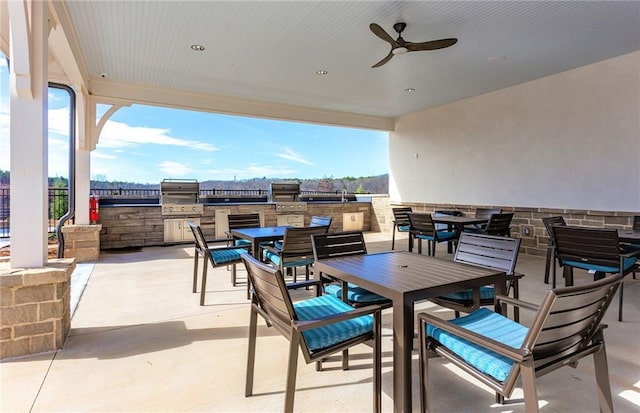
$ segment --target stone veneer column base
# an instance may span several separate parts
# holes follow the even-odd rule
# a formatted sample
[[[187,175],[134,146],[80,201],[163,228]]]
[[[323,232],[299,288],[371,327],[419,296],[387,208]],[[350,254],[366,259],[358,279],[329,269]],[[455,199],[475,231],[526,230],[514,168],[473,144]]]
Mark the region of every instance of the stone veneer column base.
[[[62,231],[64,238],[64,248],[63,257],[68,258],[75,257],[77,262],[83,262],[98,261],[100,250],[100,232],[103,226],[99,224],[97,225],[66,225],[62,227]]]
[[[0,359],[22,356],[61,349],[71,327],[70,300],[70,279],[75,266],[75,258],[64,259],[50,259],[46,267],[28,269],[24,268],[10,269],[7,263],[0,264]]]

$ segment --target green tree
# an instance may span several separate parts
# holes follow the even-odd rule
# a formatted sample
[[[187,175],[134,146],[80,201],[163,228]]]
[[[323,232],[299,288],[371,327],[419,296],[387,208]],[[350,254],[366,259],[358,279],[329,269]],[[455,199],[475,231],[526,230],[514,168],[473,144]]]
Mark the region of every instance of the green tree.
[[[67,180],[61,177],[52,178],[52,185],[53,198],[51,203],[50,201],[50,217],[55,220],[57,220],[65,214],[68,210],[68,193]]]
[[[366,192],[362,184],[362,182],[353,193],[360,194],[364,194]]]

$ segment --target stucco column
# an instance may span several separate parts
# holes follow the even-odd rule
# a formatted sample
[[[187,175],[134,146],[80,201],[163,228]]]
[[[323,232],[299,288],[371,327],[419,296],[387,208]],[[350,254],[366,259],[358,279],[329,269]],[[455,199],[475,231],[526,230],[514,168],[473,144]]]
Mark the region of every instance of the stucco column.
[[[43,267],[47,261],[48,203],[47,195],[48,153],[47,143],[48,83],[47,79],[48,63],[48,52],[47,37],[48,33],[47,2],[33,1],[28,9],[27,2],[9,2],[11,53],[10,132],[10,162],[11,182],[10,197],[11,253],[10,264],[12,268],[34,268]]]
[[[75,203],[75,224],[88,225],[89,223],[89,207],[90,185],[90,152],[83,150],[77,150],[76,155],[76,194]]]

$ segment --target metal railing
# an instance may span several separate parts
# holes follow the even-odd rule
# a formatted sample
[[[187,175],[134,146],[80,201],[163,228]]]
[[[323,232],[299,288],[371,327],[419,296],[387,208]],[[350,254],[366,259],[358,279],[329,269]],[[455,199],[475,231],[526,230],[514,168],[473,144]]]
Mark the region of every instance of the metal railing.
[[[58,221],[67,211],[68,205],[68,188],[48,188],[48,231],[50,235],[55,234]],[[111,189],[91,189],[90,193],[104,199],[151,199],[158,200],[160,196],[160,189],[139,189],[113,188]],[[236,190],[232,189],[200,189],[200,197],[210,198],[212,197],[253,198],[267,197],[268,190],[258,189],[253,190],[247,189]],[[9,236],[10,232],[10,187],[0,188],[0,238]],[[301,191],[301,197],[321,196],[328,197],[339,197],[344,196],[342,191]],[[347,194],[354,198],[355,194]]]

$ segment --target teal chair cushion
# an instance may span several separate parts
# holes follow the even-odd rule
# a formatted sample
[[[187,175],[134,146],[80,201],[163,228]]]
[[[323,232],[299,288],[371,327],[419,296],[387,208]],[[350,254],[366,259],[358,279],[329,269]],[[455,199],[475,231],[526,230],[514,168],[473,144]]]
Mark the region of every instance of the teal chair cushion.
[[[265,249],[264,256],[265,260],[271,261],[275,266],[280,267],[281,257],[279,254],[266,250]],[[288,262],[284,266],[285,268],[303,266],[310,265],[315,261],[313,257],[309,257],[311,258]]]
[[[455,239],[457,237],[457,233],[454,231],[437,231],[438,239],[440,241],[446,241],[451,239]],[[418,238],[426,240],[433,241],[433,237],[432,236],[424,235],[417,235],[417,239]]]
[[[460,291],[443,295],[443,297],[456,300],[465,301],[473,299],[473,291],[471,288],[466,290]],[[491,286],[484,286],[480,288],[480,299],[483,300],[493,299],[495,294],[494,293],[494,288]]]
[[[398,225],[397,228],[398,231],[401,232],[408,232],[410,229],[410,225]]]
[[[475,368],[501,382],[506,380],[513,365],[513,361],[505,357],[427,323],[427,335],[432,337]],[[450,320],[450,322],[514,348],[520,348],[528,331],[526,327],[488,309],[482,308],[466,316]]]
[[[582,269],[595,271],[607,273],[618,273],[620,267],[616,266],[612,266],[596,265],[575,261],[566,260],[562,264],[569,266]],[[637,260],[637,257],[628,257],[623,259],[623,267],[625,271],[635,264]]]
[[[316,350],[332,346],[333,345],[370,332],[373,330],[374,319],[372,315],[366,315],[355,318],[304,331],[302,334],[310,350]],[[334,296],[330,295],[324,295],[319,297],[309,299],[297,302],[293,304],[296,315],[300,321],[312,320],[346,312],[353,311],[353,308]]]
[[[348,294],[347,298],[349,302],[360,303],[367,303],[378,302],[386,299],[386,298],[377,294],[371,292],[365,289],[354,284],[348,283]],[[325,294],[332,295],[342,300],[342,286],[339,284],[329,284],[325,286]]]
[[[234,240],[234,245],[237,246],[244,246],[251,245],[251,241],[243,239],[238,239]]]
[[[239,261],[242,253],[247,253],[247,250],[243,248],[237,249],[222,249],[218,250],[212,249],[210,252],[214,262],[217,264],[226,263],[235,261]]]

